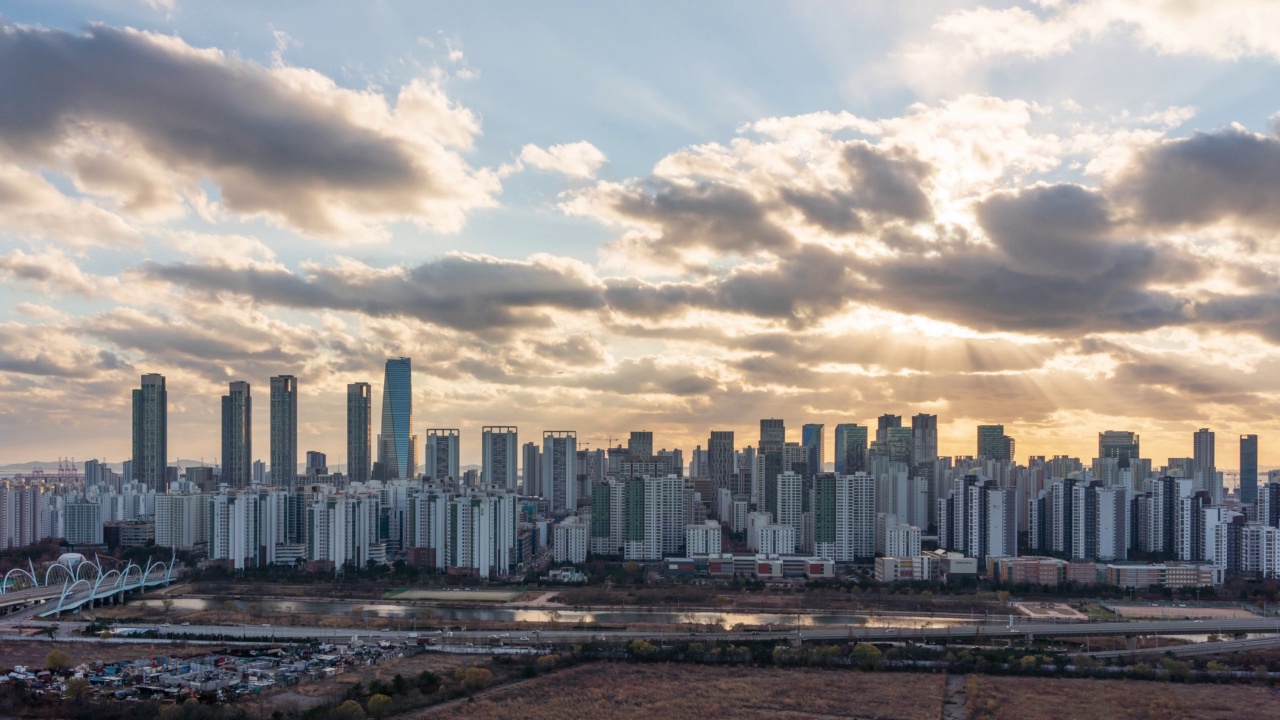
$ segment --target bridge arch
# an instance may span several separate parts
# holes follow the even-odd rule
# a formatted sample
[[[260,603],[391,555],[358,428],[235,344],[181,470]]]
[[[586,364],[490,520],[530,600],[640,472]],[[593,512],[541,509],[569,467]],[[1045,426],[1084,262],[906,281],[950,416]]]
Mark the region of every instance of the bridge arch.
[[[95,597],[97,595],[105,582],[114,575],[115,579],[113,583],[106,588],[110,590],[120,583],[120,571],[112,569],[96,578],[92,585],[92,592]]]
[[[71,595],[76,587],[83,584],[89,592],[91,598],[92,590],[92,586],[87,579],[79,579],[65,586],[62,593],[59,598],[58,604],[55,610],[55,614],[63,609],[69,595]]]
[[[15,572],[21,577],[25,577],[29,579],[33,587],[39,587],[40,584],[37,578],[33,573],[26,569],[15,567],[7,572],[4,576],[2,584],[0,584],[0,593],[7,592],[9,585],[10,578]]]
[[[138,565],[130,561],[120,576],[120,585],[127,589],[130,583],[128,579],[131,573],[136,577],[135,582],[141,582],[143,575],[142,568]]]
[[[152,581],[151,574],[157,570],[165,570],[164,577],[160,580],[167,580],[170,576],[172,564],[172,560],[168,563],[161,561],[149,561],[146,569],[143,573],[142,581],[144,586]]]
[[[84,559],[75,566],[74,580],[87,579],[90,577],[96,578],[102,576],[102,571],[100,563],[91,561]],[[89,577],[88,570],[93,569],[93,575]]]
[[[45,570],[44,577],[44,586],[50,585],[51,575],[58,571],[65,576],[65,581],[73,582],[77,579],[73,570],[62,563],[54,563]]]

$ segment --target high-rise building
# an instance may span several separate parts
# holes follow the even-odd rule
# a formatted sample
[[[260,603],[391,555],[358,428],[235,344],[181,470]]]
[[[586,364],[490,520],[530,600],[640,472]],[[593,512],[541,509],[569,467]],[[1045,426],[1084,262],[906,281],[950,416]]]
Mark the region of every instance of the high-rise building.
[[[807,476],[811,477],[822,472],[825,455],[824,434],[825,424],[804,424],[802,428],[802,445],[806,450]]]
[[[912,465],[931,464],[938,458],[938,415],[922,414],[912,416],[912,452],[911,461]]]
[[[306,451],[305,474],[309,479],[318,476],[328,474],[327,454],[319,451]]]
[[[854,423],[843,423],[837,425],[835,429],[835,471],[836,475],[850,474],[866,470],[866,458],[868,442],[868,428]]]
[[[372,393],[370,384],[365,382],[347,384],[347,474],[351,482],[367,483],[371,478],[371,415]]]
[[[1127,431],[1110,431],[1099,432],[1099,443],[1098,458],[1117,458],[1119,462],[1118,467],[1123,470],[1128,468],[1131,460],[1140,458],[1140,444],[1138,434]]]
[[[889,414],[881,415],[877,420],[877,429],[876,442],[885,443],[889,441],[889,428],[901,428],[901,416]]]
[[[518,428],[514,426],[483,426],[482,431],[482,468],[481,484],[488,487],[494,487],[515,493],[518,488],[518,465],[519,459]]]
[[[735,442],[733,431],[713,431],[710,434],[706,452],[708,469],[705,474],[710,480],[713,491],[720,488],[731,488],[731,479],[735,470],[734,466]]]
[[[1014,452],[1014,440],[1005,434],[1003,425],[979,425],[977,429],[977,457],[990,460],[1005,461],[1012,461]]]
[[[645,458],[653,456],[654,443],[653,442],[653,433],[649,431],[631,431],[628,443],[628,454],[631,456]]]
[[[1216,449],[1215,433],[1207,428],[1201,428],[1193,435],[1193,473],[1204,472],[1216,469],[1215,453]]]
[[[954,480],[950,492],[938,501],[939,544],[941,548],[959,551],[984,563],[987,557],[1017,556],[1015,507],[1016,495],[1014,488],[1001,488],[992,479],[978,475],[968,475]]]
[[[449,478],[460,480],[460,430],[451,428],[427,428],[426,433],[426,462],[425,473],[428,477],[438,480]]]
[[[760,438],[757,462],[760,468],[756,482],[762,493],[761,504],[766,512],[777,513],[777,476],[783,472],[785,440],[786,435],[784,419],[760,419]]]
[[[295,376],[283,375],[270,378],[270,467],[273,484],[286,489],[292,487],[297,474],[298,454],[297,381]]]
[[[141,388],[132,391],[133,440],[132,469],[134,475],[126,480],[143,483],[148,489],[163,493],[165,489],[165,469],[167,461],[167,393],[164,375],[151,373],[141,376]]]
[[[1242,503],[1249,504],[1256,501],[1258,489],[1258,435],[1240,435],[1240,455],[1239,468],[1240,499]]]
[[[576,489],[577,470],[576,465],[577,448],[576,431],[544,431],[541,458],[540,482],[544,497],[549,501],[552,512],[566,512],[575,510],[577,500]]]
[[[529,496],[537,496],[546,497],[540,481],[540,476],[542,464],[541,459],[541,451],[537,443],[529,442],[522,447],[522,494]]]
[[[387,359],[385,367],[381,426],[378,438],[378,461],[381,465],[385,479],[412,479],[417,473],[416,452],[417,436],[412,433],[412,373],[410,357]]]
[[[229,394],[222,397],[222,475],[221,482],[235,488],[243,488],[251,485],[252,471],[252,414],[250,384],[241,380],[229,383]]]
[[[870,559],[875,556],[875,479],[863,471],[846,475],[821,474],[815,479],[813,495],[814,551],[817,556],[831,559],[837,562],[851,562]]]

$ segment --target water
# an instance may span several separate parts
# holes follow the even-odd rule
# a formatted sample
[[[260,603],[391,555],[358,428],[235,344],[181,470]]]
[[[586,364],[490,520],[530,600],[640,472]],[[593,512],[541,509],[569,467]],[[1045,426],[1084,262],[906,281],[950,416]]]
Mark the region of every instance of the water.
[[[276,600],[224,600],[201,598],[173,598],[173,609],[196,611],[221,610],[227,602],[234,603],[237,612],[244,612],[255,602],[263,612],[296,615],[343,615],[374,618],[423,619],[422,610],[430,610],[429,622],[445,621],[465,623],[478,621],[552,623],[552,612],[558,612],[557,622],[570,625],[598,623],[606,625],[647,624],[684,624],[719,625],[730,628],[736,625],[789,627],[794,626],[845,626],[923,628],[941,628],[974,622],[970,620],[925,616],[877,615],[819,612],[784,614],[733,612],[686,612],[634,610],[581,610],[546,608],[415,606],[388,603]],[[161,600],[147,599],[139,601],[144,607],[161,608]]]

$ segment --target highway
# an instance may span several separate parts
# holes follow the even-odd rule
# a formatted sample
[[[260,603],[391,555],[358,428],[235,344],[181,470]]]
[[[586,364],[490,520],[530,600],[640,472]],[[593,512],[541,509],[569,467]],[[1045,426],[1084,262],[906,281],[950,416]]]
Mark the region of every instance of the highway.
[[[1248,652],[1274,649],[1280,646],[1280,635],[1269,635],[1264,637],[1239,640],[1194,643],[1186,645],[1092,652],[1088,654],[1095,658],[1133,658],[1145,656],[1162,656],[1169,654],[1180,656],[1218,655],[1237,652]]]

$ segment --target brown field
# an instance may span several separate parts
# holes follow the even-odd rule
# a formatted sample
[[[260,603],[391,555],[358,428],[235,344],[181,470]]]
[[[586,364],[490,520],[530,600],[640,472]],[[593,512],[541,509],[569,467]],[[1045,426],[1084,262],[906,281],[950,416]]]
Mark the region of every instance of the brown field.
[[[400,716],[404,718],[450,717],[477,720],[504,720],[517,717],[523,720],[585,720],[597,718],[743,718],[798,720],[813,718],[873,718],[879,720],[937,720],[941,712],[944,676],[917,674],[879,674],[838,671],[729,668],[692,665],[642,665],[597,663],[564,670],[543,678],[485,694],[472,702],[461,702]]]
[[[1126,618],[1179,619],[1249,619],[1258,618],[1257,614],[1238,608],[1222,608],[1180,607],[1166,606],[1153,607],[1149,606],[1112,606],[1119,615]]]
[[[157,657],[190,657],[210,653],[209,646],[180,646],[176,644],[162,643],[155,645],[136,643],[85,642],[53,642],[41,640],[6,640],[0,640],[0,671],[7,671],[18,665],[42,669],[46,657],[53,649],[62,650],[68,654],[74,663],[98,662],[116,662],[142,659],[150,657],[153,651]]]
[[[1018,678],[969,675],[967,684],[969,717],[979,720],[1092,720],[1099,718],[1170,720],[1190,720],[1245,717],[1258,720],[1280,717],[1280,691],[1259,686],[1244,685],[1222,686],[1144,681]]]

